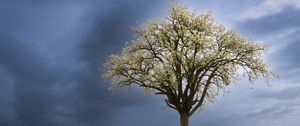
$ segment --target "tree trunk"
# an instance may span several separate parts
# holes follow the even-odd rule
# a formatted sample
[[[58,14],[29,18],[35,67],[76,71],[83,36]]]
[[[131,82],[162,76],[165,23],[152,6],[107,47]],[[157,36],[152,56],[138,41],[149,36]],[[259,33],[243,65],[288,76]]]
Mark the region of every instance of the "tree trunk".
[[[180,114],[180,122],[181,126],[188,126],[189,117],[188,114]]]

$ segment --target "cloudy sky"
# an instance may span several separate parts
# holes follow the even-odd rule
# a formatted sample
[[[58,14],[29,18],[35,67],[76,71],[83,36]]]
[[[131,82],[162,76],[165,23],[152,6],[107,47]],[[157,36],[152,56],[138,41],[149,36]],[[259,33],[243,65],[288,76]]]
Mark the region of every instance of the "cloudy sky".
[[[130,41],[133,37],[130,27],[139,25],[146,21],[165,14],[171,0],[94,0],[0,0],[0,126],[139,126],[179,126],[179,117],[175,111],[168,109],[159,96],[150,95],[146,96],[136,88],[119,90],[114,94],[108,91],[107,87],[99,77],[102,71],[101,67],[108,55],[119,52],[126,41]],[[265,57],[267,63],[271,65],[271,69],[279,74],[280,78],[271,80],[269,86],[261,80],[255,84],[250,84],[243,79],[225,90],[218,98],[216,102],[208,105],[201,112],[197,113],[190,119],[191,125],[220,126],[280,126],[284,125],[291,126],[299,126],[300,112],[300,0],[232,0],[228,1],[216,0],[195,0],[185,1],[177,1],[187,6],[192,10],[196,10],[200,13],[211,11],[218,22],[236,30],[246,37],[260,43],[265,43],[269,44],[269,50]]]

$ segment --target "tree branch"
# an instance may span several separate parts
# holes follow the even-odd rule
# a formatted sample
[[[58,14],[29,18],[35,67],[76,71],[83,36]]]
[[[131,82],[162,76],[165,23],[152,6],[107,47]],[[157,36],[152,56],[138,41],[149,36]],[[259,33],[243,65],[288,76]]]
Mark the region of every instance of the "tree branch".
[[[211,84],[211,79],[214,77],[214,73],[218,68],[218,67],[214,69],[210,75],[206,83],[200,99],[194,108],[189,112],[189,116],[190,116],[203,104],[205,97],[206,94],[209,87],[210,82]]]

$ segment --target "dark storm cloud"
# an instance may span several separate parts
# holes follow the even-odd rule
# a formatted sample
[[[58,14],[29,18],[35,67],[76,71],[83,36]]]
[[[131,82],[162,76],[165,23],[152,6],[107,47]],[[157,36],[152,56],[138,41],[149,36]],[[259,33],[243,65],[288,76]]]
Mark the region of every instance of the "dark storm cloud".
[[[300,63],[300,49],[299,51],[300,45],[300,38],[299,33],[300,35],[300,29],[298,28],[296,28],[300,26],[300,24],[294,26],[295,30],[293,33],[288,35],[283,38],[278,40],[273,40],[283,46],[282,48],[278,49],[278,51],[274,54],[273,55],[275,59],[279,59],[277,63],[276,64],[279,69],[283,71],[287,71],[292,70],[299,68],[300,68],[299,61]]]
[[[70,2],[74,1],[72,2],[85,1],[83,0],[1,0],[0,3],[4,4],[17,6],[22,5],[20,6],[29,5],[45,6],[47,6],[49,4],[60,2],[60,3],[63,2]],[[85,0],[88,1],[96,1],[94,0]]]
[[[290,87],[278,90],[267,91],[265,92],[259,91],[261,92],[256,92],[254,93],[254,97],[258,98],[262,98],[273,99],[286,101],[295,99],[296,98],[300,97],[299,91],[300,93],[300,87],[294,86],[296,87]],[[300,84],[296,84],[294,85],[298,85]]]
[[[54,74],[52,70],[47,67],[47,64],[41,56],[35,53],[35,49],[30,46],[20,42],[18,40],[1,36],[0,39],[0,58],[1,56],[0,64],[4,66],[8,72],[8,73],[12,75],[15,83],[14,89],[15,95],[15,101],[13,104],[14,110],[18,120],[11,120],[16,122],[21,121],[28,125],[42,125],[46,126],[51,125],[51,117],[50,113],[54,107],[55,102],[50,90],[53,82],[59,77]],[[8,123],[14,123],[13,121]]]
[[[292,106],[287,107],[287,106],[280,104],[282,105],[278,104],[274,104],[276,105],[270,105],[266,107],[263,107],[258,111],[253,112],[249,113],[245,113],[245,118],[248,119],[256,119],[260,118],[269,119],[277,119],[283,117],[287,114],[291,112],[292,111],[294,111],[288,107],[292,107]]]
[[[0,27],[1,25],[0,34],[0,64],[13,80],[11,84],[13,83],[13,87],[9,94],[11,94],[13,98],[3,103],[8,106],[4,108],[0,108],[1,112],[6,111],[1,109],[12,108],[11,113],[6,115],[8,119],[0,122],[0,125],[15,126],[13,125],[30,126],[40,126],[38,125],[48,126],[55,125],[57,112],[58,103],[61,102],[54,87],[55,87],[57,83],[63,81],[62,77],[64,76],[59,68],[51,66],[52,62],[49,58],[49,56],[53,55],[56,50],[52,50],[45,54],[41,54],[41,51],[47,51],[38,47],[41,45],[48,42],[56,36],[58,35],[56,31],[64,30],[60,20],[50,18],[56,17],[50,12],[56,12],[52,9],[61,9],[59,8],[50,8],[54,6],[51,6],[44,8],[35,7],[28,5],[18,6],[23,5],[15,1],[15,4],[0,2],[4,3],[0,5]],[[8,84],[4,82],[1,82],[1,87]],[[62,29],[56,29],[58,25]]]
[[[151,105],[151,97],[146,98],[140,97],[141,93],[134,95],[120,92],[114,96],[107,90],[105,86],[100,86],[100,74],[98,69],[104,62],[107,55],[121,48],[125,42],[131,39],[130,26],[136,25],[138,21],[145,20],[153,10],[158,10],[164,5],[160,5],[159,1],[152,2],[146,1],[115,1],[111,2],[107,1],[80,1],[78,4],[84,3],[90,7],[90,11],[86,11],[85,15],[81,17],[79,23],[80,27],[72,30],[84,30],[80,33],[74,32],[59,34],[63,31],[67,31],[66,27],[74,22],[65,22],[57,18],[68,19],[66,14],[68,14],[69,3],[61,4],[61,2],[53,1],[23,0],[25,1],[1,1],[1,17],[0,58],[0,63],[4,69],[13,79],[14,86],[13,88],[14,100],[7,100],[11,103],[5,103],[6,106],[11,106],[13,114],[5,116],[12,116],[5,119],[1,120],[0,125],[40,126],[67,125],[79,126],[86,125],[119,125],[115,118],[118,113],[123,109],[147,105]],[[76,43],[64,44],[74,40],[73,38],[81,39],[79,49]],[[69,52],[67,47],[69,45],[74,48]],[[88,27],[93,27],[89,32],[85,32]],[[68,57],[75,57],[75,61]],[[63,37],[54,38],[58,36],[65,36]],[[71,59],[65,62],[64,59]],[[40,53],[47,51],[49,53]],[[3,81],[0,83],[9,83]],[[131,116],[127,114],[123,116]]]
[[[268,35],[272,34],[276,35],[277,34],[281,34],[282,31],[287,30],[291,28],[296,28],[294,27],[300,26],[300,10],[294,7],[289,6],[285,8],[278,13],[276,13],[269,15],[264,16],[259,18],[251,19],[241,22],[240,22],[235,26],[243,32],[254,37],[258,37],[259,38],[268,36]]]

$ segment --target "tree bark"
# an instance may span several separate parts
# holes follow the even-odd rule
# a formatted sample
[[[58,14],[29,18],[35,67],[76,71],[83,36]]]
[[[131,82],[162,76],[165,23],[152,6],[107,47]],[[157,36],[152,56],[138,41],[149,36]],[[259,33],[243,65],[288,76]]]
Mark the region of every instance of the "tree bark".
[[[180,122],[181,126],[188,126],[189,118],[188,114],[186,113],[182,114],[180,114]]]

